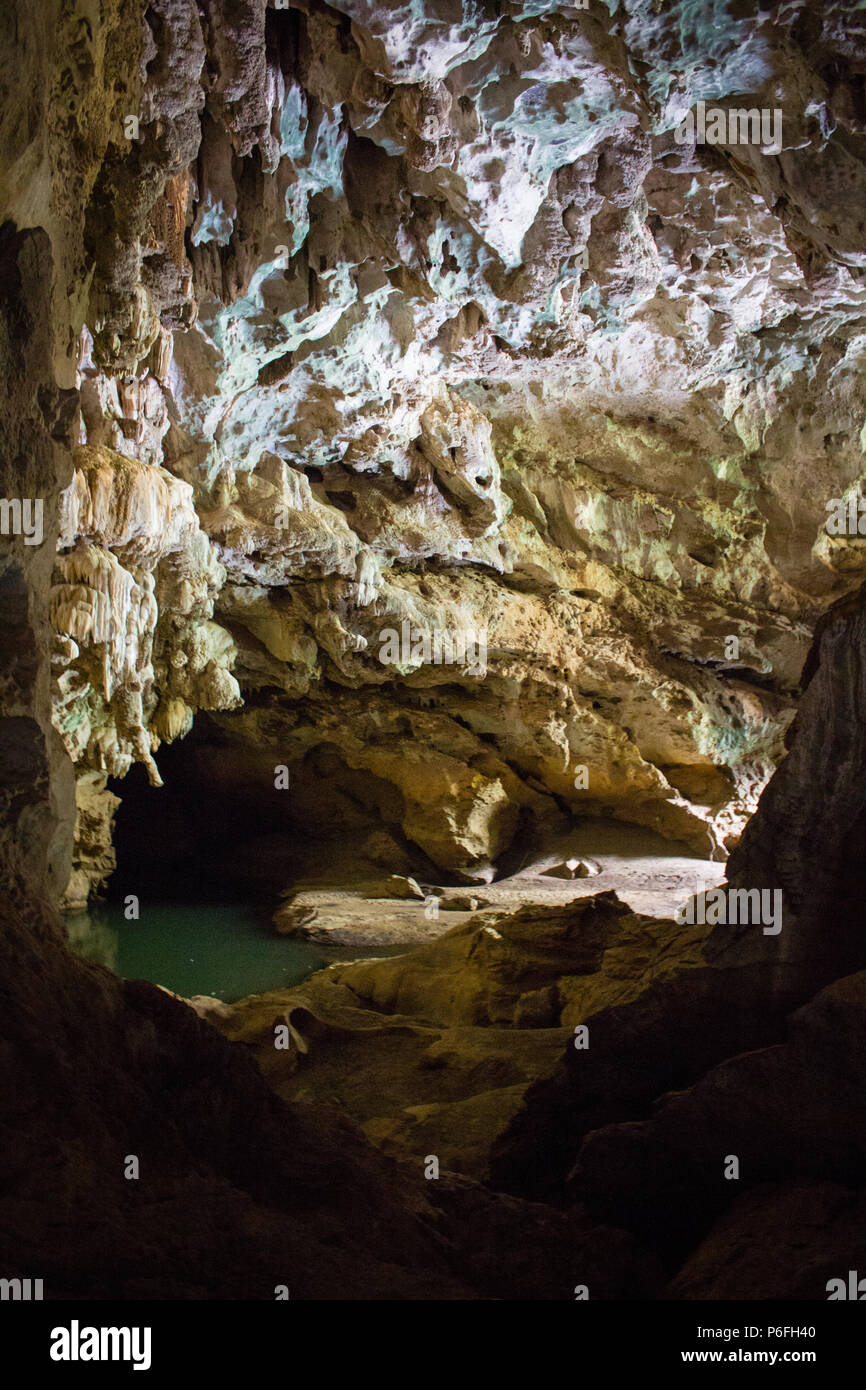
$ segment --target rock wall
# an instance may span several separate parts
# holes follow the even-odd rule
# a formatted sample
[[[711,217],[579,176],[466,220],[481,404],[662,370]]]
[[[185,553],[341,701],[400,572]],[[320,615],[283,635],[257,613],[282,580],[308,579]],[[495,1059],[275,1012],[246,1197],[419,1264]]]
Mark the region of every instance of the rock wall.
[[[445,871],[487,872],[531,815],[605,813],[652,826],[720,858],[734,845],[779,755],[811,627],[824,606],[863,576],[863,540],[826,533],[826,501],[858,491],[862,474],[861,200],[863,177],[857,10],[804,4],[714,13],[711,39],[686,6],[507,4],[444,16],[440,6],[276,5],[156,0],[140,16],[124,6],[139,70],[114,108],[105,156],[89,178],[84,239],[94,273],[75,282],[87,328],[77,348],[82,442],[115,470],[164,468],[178,506],[194,508],[201,534],[194,558],[165,543],[160,507],[139,519],[151,549],[128,573],[156,578],[156,662],[109,700],[77,665],[60,668],[55,717],[84,777],[154,758],[160,741],[185,734],[196,708],[249,708],[222,728],[247,751],[267,738],[289,763],[320,743],[391,786],[401,830]],[[700,100],[726,112],[757,106],[780,115],[780,149],[678,140],[677,125]],[[371,729],[355,729],[358,708],[387,735],[388,754],[371,754]],[[191,611],[170,575],[200,569]],[[458,643],[483,633],[484,662],[467,660]],[[92,665],[106,660],[107,639],[93,638]],[[407,630],[396,658],[385,644]],[[98,544],[123,565],[118,543]],[[187,632],[171,630],[177,604]]]
[[[118,799],[106,787],[105,778],[124,776],[134,760],[145,764],[152,785],[162,785],[153,754],[162,738],[173,739],[190,731],[194,709],[230,708],[241,703],[239,688],[229,669],[236,652],[229,633],[212,620],[213,600],[224,575],[198,522],[189,486],[156,464],[143,464],[98,444],[74,450],[74,477],[63,496],[50,613],[56,638],[52,658],[55,677],[53,719],[77,771],[78,828],[74,871],[63,900],[68,907],[84,907],[92,889],[101,887],[113,867],[110,824]],[[85,826],[95,838],[95,856],[84,841]]]
[[[866,723],[866,589],[862,589],[831,606],[821,619],[803,676],[804,689],[795,720],[788,732],[789,752],[766,790],[759,809],[727,867],[728,878],[732,885],[780,889],[785,906],[785,927],[776,946],[747,940],[741,928],[717,929],[714,946],[718,959],[773,961],[781,988],[795,980],[813,985],[864,965],[861,903],[866,893],[866,873],[862,852],[866,812],[861,773],[865,755],[864,730]]]
[[[862,1121],[862,1060],[866,1034],[866,946],[863,929],[862,807],[865,589],[833,606],[823,618],[805,672],[807,688],[789,735],[790,747],[727,867],[726,891],[780,888],[783,908],[780,931],[766,933],[755,919],[735,927],[640,917],[607,892],[563,905],[480,912],[432,942],[397,957],[331,965],[296,987],[226,1005],[206,998],[190,1002],[227,1037],[252,1049],[274,1092],[289,1101],[327,1101],[350,1113],[377,1147],[406,1161],[437,1152],[449,1169],[630,1233],[665,1272],[660,1298],[824,1300],[831,1280],[850,1268],[864,1237],[866,1161]],[[273,1042],[281,1026],[288,1035],[282,1051]]]
[[[293,1300],[566,1299],[572,1296],[575,1264],[602,1297],[650,1296],[661,1272],[632,1238],[581,1219],[511,1199],[445,1173],[437,1183],[425,1182],[422,1166],[387,1160],[367,1143],[354,1124],[325,1107],[287,1106],[272,1093],[245,1049],[229,1045],[184,1004],[146,982],[122,982],[103,968],[84,963],[58,948],[60,922],[49,913],[38,914],[3,894],[1,943],[3,1043],[0,1071],[0,1110],[6,1132],[16,1136],[0,1158],[0,1266],[8,1278],[39,1269],[47,1299],[230,1299],[272,1301],[281,1285]],[[518,1265],[500,1258],[505,1231],[526,1251]],[[139,1159],[140,1182],[125,1180],[127,1154]]]
[[[557,1071],[533,1085],[488,1156],[493,1182],[511,1191],[573,1202],[602,1221],[612,1213],[676,1273],[667,1296],[678,1298],[752,1297],[758,1287],[784,1298],[824,1298],[827,1282],[863,1235],[863,1187],[866,1172],[859,1104],[866,952],[863,935],[861,858],[851,847],[862,835],[864,589],[827,612],[806,667],[807,690],[790,733],[790,752],[771,780],[741,844],[727,865],[727,888],[780,886],[784,909],[780,933],[767,935],[758,925],[696,927],[698,953],[669,952],[664,974],[639,968],[640,990],[635,997],[611,1001],[598,993],[581,1014],[592,1040],[586,1053],[568,1046]],[[737,1160],[736,1182],[724,1168],[730,1155]]]
[[[137,82],[130,80],[120,54],[139,51],[141,16],[107,4],[98,30],[83,7],[50,2],[42,7],[6,7],[0,20],[0,39],[12,65],[0,110],[0,229],[2,333],[0,488],[4,499],[31,504],[30,536],[5,523],[0,548],[0,584],[9,641],[4,641],[0,728],[4,814],[0,841],[4,881],[24,881],[31,892],[58,899],[69,879],[75,811],[73,771],[52,724],[49,606],[55,540],[59,532],[60,493],[72,480],[70,448],[77,411],[76,343],[86,309],[89,274],[84,238],[86,207],[121,111],[137,99]]]
[[[73,763],[52,721],[52,600],[61,626],[61,673],[90,685],[83,703],[107,760],[146,756],[147,679],[125,723],[107,713],[147,665],[178,668],[176,698],[230,696],[222,638],[207,646],[210,555],[181,480],[99,443],[73,457],[74,383],[82,314],[75,275],[86,276],[83,212],[130,96],[123,81],[141,32],[139,6],[103,6],[98,30],[89,9],[50,1],[43,7],[19,5],[0,13],[0,40],[15,60],[0,111],[3,210],[0,225],[1,479],[7,498],[41,499],[43,535],[4,537],[0,551],[2,818],[0,841],[1,1113],[6,1143],[0,1158],[0,1266],[6,1279],[41,1271],[47,1298],[272,1298],[278,1283],[300,1299],[565,1297],[570,1291],[576,1242],[585,1250],[584,1268],[613,1296],[652,1289],[659,1273],[630,1238],[612,1230],[604,1253],[594,1226],[445,1178],[433,1195],[420,1173],[383,1160],[349,1123],[280,1104],[241,1049],[230,1047],[186,1006],[150,984],[126,982],[69,954],[61,920],[50,906],[69,880],[74,810]],[[66,708],[62,730],[74,751],[81,749],[80,874],[100,873],[101,774],[86,761],[92,741]],[[506,1228],[539,1254],[508,1275],[490,1255]],[[173,647],[147,601],[166,592],[177,600],[180,619]],[[120,1148],[140,1157],[142,1186],[126,1182]],[[486,1213],[470,1242],[463,1243],[474,1211]]]

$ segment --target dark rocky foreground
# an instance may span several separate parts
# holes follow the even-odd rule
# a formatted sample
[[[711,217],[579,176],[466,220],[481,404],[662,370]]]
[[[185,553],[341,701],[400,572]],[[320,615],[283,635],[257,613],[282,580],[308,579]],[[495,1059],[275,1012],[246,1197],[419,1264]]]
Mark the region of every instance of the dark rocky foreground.
[[[9,899],[4,903],[2,1015],[2,1128],[15,1142],[3,1145],[0,1262],[8,1277],[39,1270],[48,1297],[110,1299],[272,1299],[276,1285],[287,1285],[294,1299],[550,1299],[571,1297],[574,1283],[589,1283],[598,1297],[651,1296],[660,1284],[657,1263],[628,1235],[574,1215],[490,1192],[478,1184],[446,1175],[426,1182],[421,1166],[396,1163],[373,1148],[350,1122],[324,1107],[287,1106],[272,1093],[244,1048],[228,1044],[185,1005],[145,982],[121,983],[100,967],[88,967],[64,950],[57,921]],[[125,1159],[133,1153],[140,1160],[139,1180],[124,1178]]]
[[[298,1298],[570,1298],[579,1283],[595,1298],[821,1298],[828,1279],[851,1267],[864,1236],[866,1149],[861,1062],[866,1048],[866,970],[834,978],[840,965],[857,965],[857,921],[840,902],[836,931],[799,937],[800,923],[815,921],[813,866],[804,857],[788,869],[795,909],[779,937],[722,942],[720,932],[637,919],[607,894],[534,918],[526,909],[492,928],[468,923],[406,957],[332,969],[285,1000],[270,997],[226,1010],[245,1042],[228,1043],[184,1003],[143,982],[124,982],[67,954],[57,920],[33,904],[6,899],[3,938],[3,1125],[17,1140],[3,1150],[2,1262],[11,1273],[40,1269],[53,1297],[267,1298],[282,1283]],[[863,596],[830,615],[817,641],[791,747],[729,871],[774,841],[773,808],[787,796],[815,809],[814,853],[828,852],[810,770],[842,710],[862,717]],[[402,1157],[387,1157],[331,1106],[279,1100],[244,1046],[255,1043],[276,1089],[311,1075],[320,1097],[351,1071],[352,1087],[339,1101],[377,1112],[383,1086],[399,1114],[427,1066],[438,1079],[450,1070],[467,1100],[494,1097],[489,1185],[448,1173],[474,1138],[458,1104],[438,1106],[440,1121],[391,1145]],[[839,803],[858,815],[863,768],[852,759],[835,788]],[[509,1086],[540,1039],[549,1075],[529,1088]],[[281,1016],[293,1024],[296,1044],[285,1064],[266,1032]],[[452,1156],[437,1181],[424,1178],[424,1160],[442,1138]],[[567,1047],[558,1068],[553,1054],[581,1020],[588,1024],[589,1048]],[[141,1161],[138,1182],[122,1176],[130,1153]],[[724,1176],[731,1155],[739,1161],[738,1179]],[[325,1071],[309,1073],[324,1050]],[[517,1073],[502,1075],[509,1054]]]
[[[650,986],[639,1000],[601,1015],[602,1047],[586,1058],[569,1050],[557,1075],[536,1085],[497,1148],[491,1171],[498,1184],[525,1195],[557,1195],[582,1202],[601,1219],[612,1210],[672,1267],[689,1254],[670,1288],[673,1297],[821,1297],[826,1282],[864,1240],[862,1193],[866,1136],[862,1071],[866,998],[862,851],[864,830],[863,731],[866,709],[866,593],[834,606],[821,624],[804,673],[805,690],[789,737],[790,751],[775,775],[727,868],[730,885],[782,887],[786,920],[778,937],[751,927],[716,926],[702,949],[707,965]],[[723,1178],[726,1155],[739,1157],[739,1180]]]

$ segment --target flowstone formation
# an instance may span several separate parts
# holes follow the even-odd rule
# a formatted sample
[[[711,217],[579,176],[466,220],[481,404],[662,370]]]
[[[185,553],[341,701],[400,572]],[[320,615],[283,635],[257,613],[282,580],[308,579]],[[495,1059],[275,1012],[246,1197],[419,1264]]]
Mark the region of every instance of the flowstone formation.
[[[78,771],[76,857],[64,900],[69,907],[85,906],[91,886],[100,887],[114,866],[110,845],[111,814],[118,800],[105,786],[107,775],[123,776],[135,760],[144,764],[153,785],[162,785],[152,751],[161,736],[170,739],[189,731],[194,708],[227,708],[241,703],[238,686],[228,669],[235,651],[230,635],[210,618],[222,574],[191,503],[192,488],[154,463],[148,466],[99,445],[76,450],[74,480],[62,499],[57,559],[51,597],[51,620],[58,637],[52,659],[56,672],[54,722]]]
[[[863,470],[863,206],[862,17],[849,6],[716,7],[539,3],[387,5],[153,0],[135,27],[127,88],[112,109],[110,139],[92,179],[83,239],[94,264],[78,351],[82,448],[57,567],[55,722],[78,766],[79,837],[68,901],[80,902],[110,872],[112,797],[104,782],[141,760],[157,780],[160,743],[186,735],[198,709],[218,711],[219,743],[295,770],[326,761],[323,790],[369,778],[383,822],[453,879],[486,878],[527,829],[558,815],[610,815],[654,828],[718,859],[736,843],[779,756],[812,626],[828,603],[863,577],[863,539],[827,533],[827,501],[857,495]],[[685,117],[698,105],[728,114],[724,140],[701,144]],[[771,113],[780,149],[737,140],[752,108]],[[483,641],[483,661],[464,659],[467,634]]]

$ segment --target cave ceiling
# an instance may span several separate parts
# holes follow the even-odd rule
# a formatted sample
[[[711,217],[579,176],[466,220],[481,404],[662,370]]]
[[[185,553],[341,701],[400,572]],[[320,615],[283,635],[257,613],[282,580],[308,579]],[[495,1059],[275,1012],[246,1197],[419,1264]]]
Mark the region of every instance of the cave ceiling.
[[[827,534],[827,503],[858,492],[864,464],[866,21],[860,8],[838,4],[448,2],[322,4],[153,0],[130,32],[141,46],[109,114],[111,137],[88,172],[80,298],[86,324],[76,348],[82,415],[73,482],[64,494],[54,588],[54,720],[74,761],[92,824],[111,820],[106,781],[141,761],[157,783],[161,744],[187,735],[201,711],[231,739],[293,764],[324,744],[348,767],[392,788],[400,830],[444,870],[469,872],[508,851],[525,814],[615,815],[722,857],[736,840],[781,752],[816,617],[865,575],[864,540]],[[698,137],[690,114],[756,110],[773,119],[771,144]],[[484,661],[431,660],[412,635],[483,636]],[[71,80],[88,83],[102,60],[83,31]],[[80,852],[74,901],[105,871]],[[387,632],[410,634],[394,661],[381,659]]]

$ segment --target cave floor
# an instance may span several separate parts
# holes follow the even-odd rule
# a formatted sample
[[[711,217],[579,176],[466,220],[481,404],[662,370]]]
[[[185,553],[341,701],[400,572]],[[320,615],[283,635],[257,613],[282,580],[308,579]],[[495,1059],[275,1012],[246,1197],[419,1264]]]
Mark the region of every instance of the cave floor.
[[[410,880],[393,877],[393,893],[406,892],[406,897],[377,895],[384,889],[337,863],[330,874],[295,885],[286,906],[274,915],[280,932],[334,948],[345,958],[344,948],[413,946],[438,938],[479,911],[509,913],[528,905],[562,906],[578,898],[612,890],[634,911],[654,917],[672,917],[682,902],[701,888],[715,885],[725,877],[723,864],[696,857],[687,846],[674,843],[648,829],[615,821],[595,820],[547,842],[543,851],[529,851],[520,870],[490,884],[449,887],[423,882],[419,886],[425,896],[411,896]],[[569,859],[578,859],[588,872],[586,877],[561,878],[548,873]]]
[[[490,885],[447,887],[413,881],[418,898],[373,897],[373,891],[411,892],[412,879],[396,875],[341,885],[309,882],[295,889],[282,912],[291,933],[315,938],[331,964],[293,987],[250,996],[229,1005],[199,995],[186,1001],[231,1040],[251,1048],[266,1079],[286,1101],[331,1106],[354,1119],[371,1141],[392,1155],[416,1163],[431,1153],[452,1171],[487,1182],[494,1148],[523,1105],[528,1086],[554,1074],[574,1026],[609,1008],[637,1000],[655,979],[697,966],[703,928],[675,924],[675,910],[697,890],[723,880],[724,865],[700,858],[643,827],[595,820],[545,842],[544,852],[527,853],[519,870]],[[548,875],[568,859],[579,861],[588,875],[571,879]],[[330,870],[351,875],[351,861],[336,857]],[[275,1046],[275,1026],[290,1025],[291,1035]],[[433,901],[454,904],[431,917],[424,909]],[[472,899],[475,910],[457,910]]]

